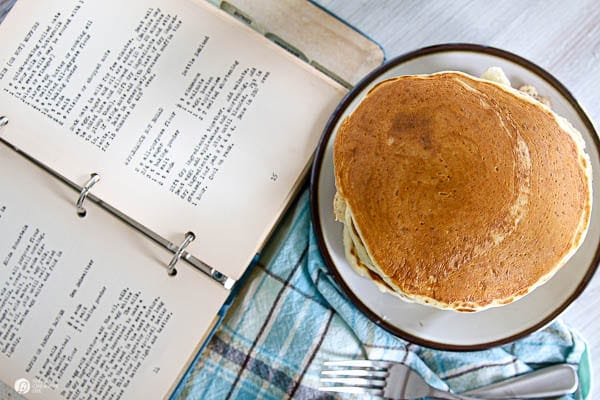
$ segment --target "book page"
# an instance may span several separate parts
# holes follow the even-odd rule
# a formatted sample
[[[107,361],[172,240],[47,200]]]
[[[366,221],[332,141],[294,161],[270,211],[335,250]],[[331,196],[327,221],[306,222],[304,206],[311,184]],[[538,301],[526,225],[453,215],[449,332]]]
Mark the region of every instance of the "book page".
[[[238,279],[268,235],[287,203],[315,148],[325,122],[346,90],[222,11],[202,1],[176,0],[52,0],[46,1],[20,0],[0,27],[0,113],[11,120],[1,134],[5,139],[75,183],[84,184],[93,172],[102,176],[92,191],[96,196],[175,244],[181,242],[187,230],[197,235],[189,248],[192,254],[229,276]]]
[[[181,261],[177,266],[178,273],[173,277],[167,276],[166,267],[172,255],[164,249],[93,204],[86,204],[88,215],[84,218],[78,217],[72,200],[77,194],[64,184],[0,143],[0,379],[12,387],[17,383],[25,397],[32,399],[156,399],[166,397],[198,349],[228,293],[215,282]]]

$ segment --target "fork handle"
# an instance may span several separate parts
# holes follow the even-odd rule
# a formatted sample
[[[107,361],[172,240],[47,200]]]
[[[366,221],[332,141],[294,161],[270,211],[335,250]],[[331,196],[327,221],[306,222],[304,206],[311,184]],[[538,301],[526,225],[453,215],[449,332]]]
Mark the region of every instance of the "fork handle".
[[[527,373],[501,382],[463,393],[463,395],[472,396],[483,399],[497,399],[516,398],[525,399],[555,397],[575,392],[578,386],[578,375],[574,368],[567,364],[560,364],[544,368],[536,371]]]

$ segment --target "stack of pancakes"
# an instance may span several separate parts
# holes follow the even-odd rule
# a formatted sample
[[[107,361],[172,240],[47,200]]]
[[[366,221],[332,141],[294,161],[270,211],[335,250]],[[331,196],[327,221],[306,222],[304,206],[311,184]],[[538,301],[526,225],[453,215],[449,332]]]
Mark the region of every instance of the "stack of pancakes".
[[[337,192],[334,203],[336,218],[344,224],[344,244],[348,261],[361,273],[368,276],[382,288],[407,300],[458,311],[476,311],[513,302],[549,279],[568,259],[583,241],[591,214],[591,168],[582,137],[568,122],[534,99],[509,87],[456,72],[444,72],[431,75],[402,76],[384,81],[371,90],[338,130],[334,146],[334,163]]]

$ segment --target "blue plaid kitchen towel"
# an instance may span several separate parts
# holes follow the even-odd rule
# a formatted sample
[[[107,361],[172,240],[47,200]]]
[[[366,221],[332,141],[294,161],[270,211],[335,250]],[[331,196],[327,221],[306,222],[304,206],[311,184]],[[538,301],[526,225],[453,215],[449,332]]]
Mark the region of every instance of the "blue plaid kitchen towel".
[[[310,399],[359,398],[351,395],[334,395],[318,392],[319,374],[324,361],[339,359],[371,359],[401,361],[419,372],[431,385],[460,392],[487,384],[552,363],[567,362],[580,367],[581,389],[571,399],[585,399],[589,391],[589,366],[585,341],[559,321],[523,339],[507,345],[477,352],[447,352],[422,347],[397,338],[371,322],[347,300],[334,281],[321,257],[311,225],[308,195],[306,191],[300,197],[259,259],[250,271],[221,324],[173,397],[177,399]]]

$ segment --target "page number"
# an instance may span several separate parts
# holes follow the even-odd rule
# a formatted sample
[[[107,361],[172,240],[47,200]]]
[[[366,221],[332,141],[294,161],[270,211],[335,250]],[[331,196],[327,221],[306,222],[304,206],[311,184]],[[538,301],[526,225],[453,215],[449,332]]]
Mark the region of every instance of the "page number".
[[[153,373],[158,374],[160,371],[160,367],[154,367],[152,371]]]
[[[274,172],[271,175],[270,180],[273,181],[277,181],[278,177],[278,174]]]

